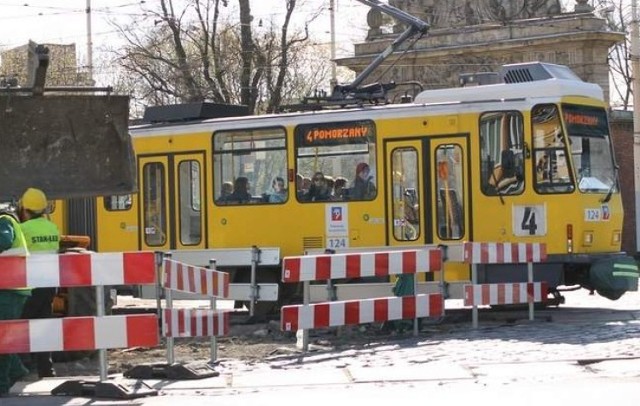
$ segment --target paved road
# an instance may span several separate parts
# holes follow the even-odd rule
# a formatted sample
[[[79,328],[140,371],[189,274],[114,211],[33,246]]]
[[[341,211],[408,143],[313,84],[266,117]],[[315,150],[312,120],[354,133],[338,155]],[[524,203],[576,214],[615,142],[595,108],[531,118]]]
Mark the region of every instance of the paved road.
[[[258,364],[249,364],[238,361],[226,361],[219,368],[220,377],[178,382],[146,380],[146,384],[159,391],[159,396],[125,401],[43,396],[63,380],[53,379],[28,384],[18,383],[13,387],[14,397],[0,399],[0,406],[53,405],[140,405],[211,404],[213,400],[219,405],[266,405],[287,402],[311,404],[346,403],[387,404],[400,401],[439,402],[509,405],[516,404],[567,403],[633,405],[640,403],[640,293],[629,293],[615,303],[580,291],[567,294],[567,304],[561,308],[536,312],[536,321],[526,321],[527,312],[481,312],[480,329],[471,329],[468,312],[452,314],[457,321],[425,326],[418,337],[405,336],[389,342],[376,342],[342,351],[319,350],[305,354],[286,354]]]

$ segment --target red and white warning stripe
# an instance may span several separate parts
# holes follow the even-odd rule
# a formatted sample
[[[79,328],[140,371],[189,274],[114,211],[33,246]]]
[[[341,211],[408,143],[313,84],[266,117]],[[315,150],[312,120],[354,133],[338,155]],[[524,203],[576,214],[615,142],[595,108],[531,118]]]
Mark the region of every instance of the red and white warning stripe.
[[[547,260],[546,244],[542,243],[490,243],[466,242],[463,247],[464,253],[464,262],[471,264],[485,264],[516,263],[541,262]]]
[[[9,289],[27,287],[63,287],[155,284],[156,278],[154,252],[126,252],[124,253],[94,253],[44,254],[25,256],[0,256],[0,267],[2,274],[0,281],[0,289]]]
[[[163,309],[163,318],[162,329],[164,337],[200,337],[223,336],[229,334],[230,324],[230,312],[201,309]]]
[[[164,287],[170,289],[199,294],[220,298],[225,298],[229,296],[229,273],[189,265],[165,258],[164,263],[165,276]]]
[[[0,321],[0,354],[9,354],[60,351],[80,351],[104,349],[140,347],[154,347],[158,345],[158,321],[156,315],[147,314],[143,315],[126,315],[99,317],[76,317],[45,319]]]
[[[496,305],[519,304],[534,302],[545,302],[547,297],[548,285],[546,282],[535,282],[531,283],[517,283],[495,284],[464,285],[464,306],[483,305]]]
[[[422,294],[414,296],[378,298],[360,300],[329,302],[306,305],[285,306],[281,310],[281,327],[283,331],[295,331],[299,329],[312,329],[377,322],[428,317],[441,317],[444,313],[444,304],[442,294]]]
[[[414,274],[418,272],[434,272],[442,269],[442,253],[440,249],[426,249],[422,250],[398,251],[350,254],[316,255],[292,257],[284,257],[283,262],[283,271],[282,278],[283,282],[292,282],[324,280],[343,278],[355,278],[375,276],[385,276],[401,274]]]

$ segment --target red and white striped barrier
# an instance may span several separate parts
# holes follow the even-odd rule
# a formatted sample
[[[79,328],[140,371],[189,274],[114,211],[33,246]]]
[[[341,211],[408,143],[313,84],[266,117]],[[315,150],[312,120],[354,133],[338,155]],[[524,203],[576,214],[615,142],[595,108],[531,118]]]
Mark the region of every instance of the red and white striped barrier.
[[[379,298],[360,300],[330,302],[308,305],[300,305],[286,306],[281,309],[281,327],[283,331],[295,331],[299,329],[312,329],[377,322],[428,317],[441,317],[444,313],[444,303],[442,294],[421,294],[415,296]]]
[[[464,306],[491,305],[500,305],[521,304],[537,302],[545,302],[548,291],[548,286],[546,282],[534,282],[530,283],[517,283],[495,284],[469,285],[464,286]]]
[[[142,347],[154,347],[158,345],[157,315],[124,315],[122,316],[96,317],[73,317],[48,319],[0,321],[0,354],[6,354],[59,351],[78,351],[121,348]]]
[[[402,274],[414,274],[418,272],[434,272],[442,269],[442,251],[437,249],[417,250],[368,253],[302,256],[298,257],[284,257],[283,262],[283,271],[282,278],[283,282],[295,282],[324,280],[346,278],[377,277]]]
[[[163,287],[170,289],[220,298],[225,298],[229,296],[229,273],[222,272],[200,267],[188,265],[180,262],[164,258],[165,279]]]
[[[0,256],[0,269],[2,273],[0,280],[0,289],[10,289],[26,287],[64,287],[122,285],[137,285],[154,284],[156,280],[154,252],[126,252],[124,253],[88,253],[46,254],[26,256]]]
[[[491,243],[465,242],[463,244],[464,262],[470,264],[485,264],[518,263],[538,262],[545,261],[547,256],[546,249],[546,244],[542,243]]]
[[[230,312],[216,311],[204,309],[163,309],[163,320],[162,329],[164,337],[204,337],[223,336],[228,334],[230,329]]]

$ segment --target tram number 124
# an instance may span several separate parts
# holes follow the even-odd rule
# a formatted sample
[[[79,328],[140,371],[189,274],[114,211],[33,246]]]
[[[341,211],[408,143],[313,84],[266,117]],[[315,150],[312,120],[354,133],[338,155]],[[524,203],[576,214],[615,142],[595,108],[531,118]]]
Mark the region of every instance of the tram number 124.
[[[348,248],[348,241],[347,237],[333,237],[331,238],[327,238],[327,242],[326,247],[329,249],[339,249]]]

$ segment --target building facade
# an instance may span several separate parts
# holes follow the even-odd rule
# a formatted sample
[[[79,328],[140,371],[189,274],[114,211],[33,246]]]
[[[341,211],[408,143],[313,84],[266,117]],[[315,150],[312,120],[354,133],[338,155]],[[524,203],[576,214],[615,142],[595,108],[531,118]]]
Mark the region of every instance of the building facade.
[[[41,44],[49,49],[49,65],[47,70],[46,83],[46,87],[61,86],[81,86],[90,85],[89,77],[86,71],[78,66],[76,48],[76,44]],[[33,62],[29,57],[29,46],[25,44],[21,46],[0,52],[0,79],[9,80],[21,87],[30,87],[30,74],[34,69]]]

